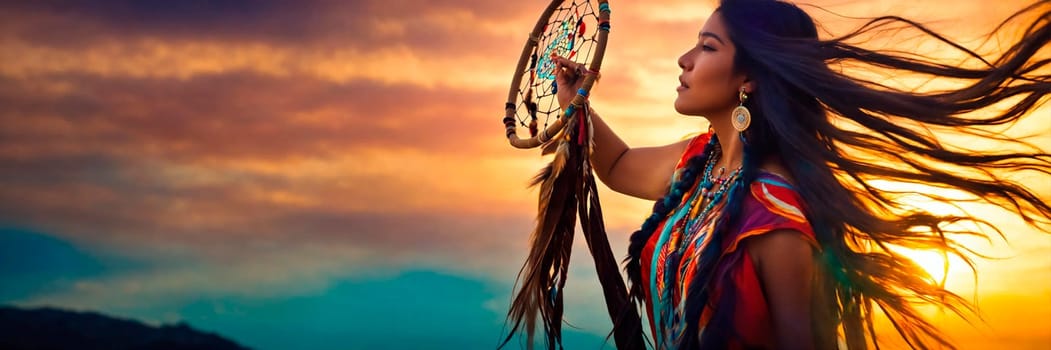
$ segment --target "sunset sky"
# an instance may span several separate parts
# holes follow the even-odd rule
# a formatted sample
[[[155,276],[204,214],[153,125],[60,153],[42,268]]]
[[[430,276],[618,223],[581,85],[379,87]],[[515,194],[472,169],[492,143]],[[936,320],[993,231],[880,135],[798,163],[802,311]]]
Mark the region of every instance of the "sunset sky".
[[[524,260],[536,210],[536,193],[525,185],[546,161],[537,150],[516,150],[507,145],[500,119],[514,65],[544,1],[441,0],[283,1],[21,1],[0,3],[0,282],[0,304],[91,310],[159,325],[182,321],[257,349],[406,349],[429,348],[492,349],[499,343],[515,277]],[[613,22],[601,83],[592,91],[592,104],[617,133],[634,147],[670,143],[706,128],[704,119],[680,116],[673,111],[679,55],[690,47],[716,3],[706,0],[612,1]],[[998,259],[979,261],[977,296],[986,322],[970,325],[932,310],[932,314],[961,348],[1051,349],[1051,234],[1041,233],[1001,213],[986,212],[1005,232],[1009,241],[977,242],[973,247]],[[815,0],[803,8],[837,35],[862,23],[848,18],[893,14],[919,20],[970,46],[1026,1],[886,0],[876,1]],[[567,349],[600,349],[610,325],[584,240],[578,240],[566,293]],[[614,254],[625,256],[628,236],[649,212],[650,203],[601,188],[600,194]],[[1051,151],[1047,106],[1014,130]],[[969,299],[976,294],[972,275],[957,263],[950,271],[947,285]],[[1034,189],[1047,196],[1051,189],[1047,177],[1033,180]],[[927,266],[938,265],[934,256],[915,254]]]

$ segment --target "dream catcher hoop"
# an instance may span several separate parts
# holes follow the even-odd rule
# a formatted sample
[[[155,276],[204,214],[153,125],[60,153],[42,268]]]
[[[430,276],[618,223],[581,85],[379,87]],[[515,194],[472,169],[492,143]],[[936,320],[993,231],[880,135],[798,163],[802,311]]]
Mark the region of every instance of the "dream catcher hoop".
[[[503,344],[507,344],[521,327],[527,334],[527,347],[532,349],[537,320],[541,323],[548,349],[561,348],[561,327],[563,312],[563,291],[568,275],[568,269],[577,217],[594,261],[609,313],[614,326],[612,332],[618,349],[645,349],[640,317],[635,306],[630,300],[616,260],[613,255],[606,235],[595,181],[590,164],[593,132],[588,108],[588,95],[598,76],[610,28],[610,8],[607,0],[553,0],[542,13],[527,41],[517,64],[505,109],[504,123],[507,137],[512,147],[528,149],[543,146],[543,154],[554,153],[554,160],[533,179],[532,185],[540,187],[537,225],[531,236],[531,249],[515,283],[521,286],[513,299],[507,318],[515,324]],[[558,89],[571,89],[556,84],[557,66],[552,54],[570,59],[579,65],[578,79],[582,76],[583,82],[569,106],[562,111],[557,102]],[[529,129],[529,138],[518,137],[518,127]]]
[[[552,53],[588,66],[588,71],[596,73],[600,70],[605,51],[609,30],[609,5],[607,0],[591,1],[553,0],[540,16],[524,47],[515,69],[506,104],[504,122],[507,137],[511,145],[517,148],[534,148],[546,143],[563,129],[568,119],[573,117],[577,109],[586,103],[588,94],[597,79],[597,74],[585,74],[583,85],[571,103],[572,107],[561,112],[555,95],[559,89],[555,81],[555,63],[551,58]],[[528,128],[530,136],[526,138],[518,137],[518,126]]]

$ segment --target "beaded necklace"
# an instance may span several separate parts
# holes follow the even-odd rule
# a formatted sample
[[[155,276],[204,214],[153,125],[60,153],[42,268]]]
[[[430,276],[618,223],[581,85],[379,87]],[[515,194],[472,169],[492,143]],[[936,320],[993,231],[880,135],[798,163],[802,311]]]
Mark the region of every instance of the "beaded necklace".
[[[740,175],[740,166],[724,178],[725,168],[720,168],[716,178],[712,179],[712,172],[721,155],[721,146],[712,138],[714,148],[708,158],[704,172],[693,194],[681,206],[689,208],[688,213],[675,222],[670,223],[679,234],[674,236],[661,249],[667,251],[668,256],[664,263],[663,284],[664,288],[658,296],[658,304],[666,306],[659,311],[668,332],[666,341],[676,339],[684,329],[683,308],[685,303],[681,301],[673,306],[675,312],[669,314],[666,307],[673,304],[672,290],[679,290],[680,300],[685,294],[685,280],[689,268],[679,268],[684,264],[689,264],[707,239],[708,232],[704,232],[701,237],[694,238],[707,224],[714,208],[727,194]],[[684,260],[683,256],[691,245],[694,246],[694,252]]]
[[[686,234],[685,240],[697,233],[701,226],[701,223],[706,219],[713,208],[717,204],[725,197],[732,185],[740,175],[742,168],[739,166],[727,176],[723,177],[725,171],[725,167],[721,167],[717,176],[714,180],[711,175],[714,165],[719,159],[715,154],[721,154],[721,147],[717,144],[710,161],[705,170],[700,187],[701,199],[693,201],[691,209],[685,220],[685,224],[684,231]],[[714,192],[711,190],[717,186]]]

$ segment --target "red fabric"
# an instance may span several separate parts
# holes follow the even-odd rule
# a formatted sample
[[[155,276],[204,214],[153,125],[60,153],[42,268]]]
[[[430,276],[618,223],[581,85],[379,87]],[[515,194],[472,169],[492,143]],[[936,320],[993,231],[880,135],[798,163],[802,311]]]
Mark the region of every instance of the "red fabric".
[[[739,249],[747,238],[778,230],[786,229],[800,232],[814,247],[818,247],[812,228],[806,220],[801,199],[784,178],[768,172],[760,172],[759,176],[750,186],[750,194],[742,204],[743,216],[734,227],[730,227],[721,247],[723,256],[719,263],[712,297],[715,305],[721,305],[722,291],[728,287],[736,293],[730,298],[732,305],[722,305],[733,312],[733,327],[743,343],[731,342],[731,348],[750,347],[771,347],[773,340],[771,319],[760,281],[750,256],[746,249]],[[641,280],[652,334],[656,335],[657,324],[651,296],[650,279],[655,273],[650,268],[659,234],[653,234],[641,252]],[[677,165],[677,173],[684,166],[689,158],[702,152],[711,135],[706,133],[697,137],[690,143]],[[712,316],[712,308],[707,308],[702,312],[700,326],[706,326]],[[656,232],[660,233],[668,222],[659,224]],[[680,268],[696,268],[695,265]]]

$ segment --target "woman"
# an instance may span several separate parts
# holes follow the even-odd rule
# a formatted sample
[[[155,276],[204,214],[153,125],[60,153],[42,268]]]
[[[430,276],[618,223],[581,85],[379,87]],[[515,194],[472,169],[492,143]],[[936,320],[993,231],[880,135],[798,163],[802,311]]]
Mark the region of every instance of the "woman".
[[[1030,114],[1051,91],[1051,77],[1034,54],[1051,40],[1049,1],[1041,1],[1015,15],[1036,17],[1023,36],[994,61],[978,68],[959,68],[900,53],[871,52],[845,42],[889,24],[908,24],[980,61],[978,55],[913,22],[894,17],[879,18],[843,37],[820,41],[813,20],[797,6],[776,0],[724,0],[700,30],[696,45],[677,60],[682,70],[675,107],[679,113],[705,117],[711,126],[707,134],[661,147],[630,148],[593,112],[595,148],[591,160],[598,177],[614,191],[656,201],[652,213],[631,237],[626,266],[632,298],[646,309],[657,349],[775,348],[784,349],[865,348],[878,341],[871,325],[874,314],[885,312],[897,326],[898,332],[912,347],[951,346],[910,304],[915,301],[929,302],[961,313],[972,309],[966,301],[945,289],[915,263],[887,248],[887,244],[948,252],[969,261],[944,225],[964,221],[985,223],[980,217],[936,214],[911,206],[869,184],[873,180],[889,180],[959,190],[1012,211],[1039,228],[1051,218],[1051,207],[1031,189],[1001,176],[1007,170],[1036,169],[1051,175],[1051,155],[1040,152],[971,153],[945,147],[921,128],[946,127],[1012,144],[1022,142],[983,132],[981,128],[1015,122],[1024,116],[1049,119],[1047,115]],[[852,77],[833,68],[840,62],[861,63],[905,73],[967,81],[959,90],[928,92],[905,91]],[[578,85],[582,66],[557,57],[559,86]],[[1013,109],[983,112],[987,107],[1012,97]],[[559,103],[565,108],[577,88],[562,88]],[[954,172],[946,166],[962,166],[975,171]],[[873,157],[850,157],[861,152]]]

